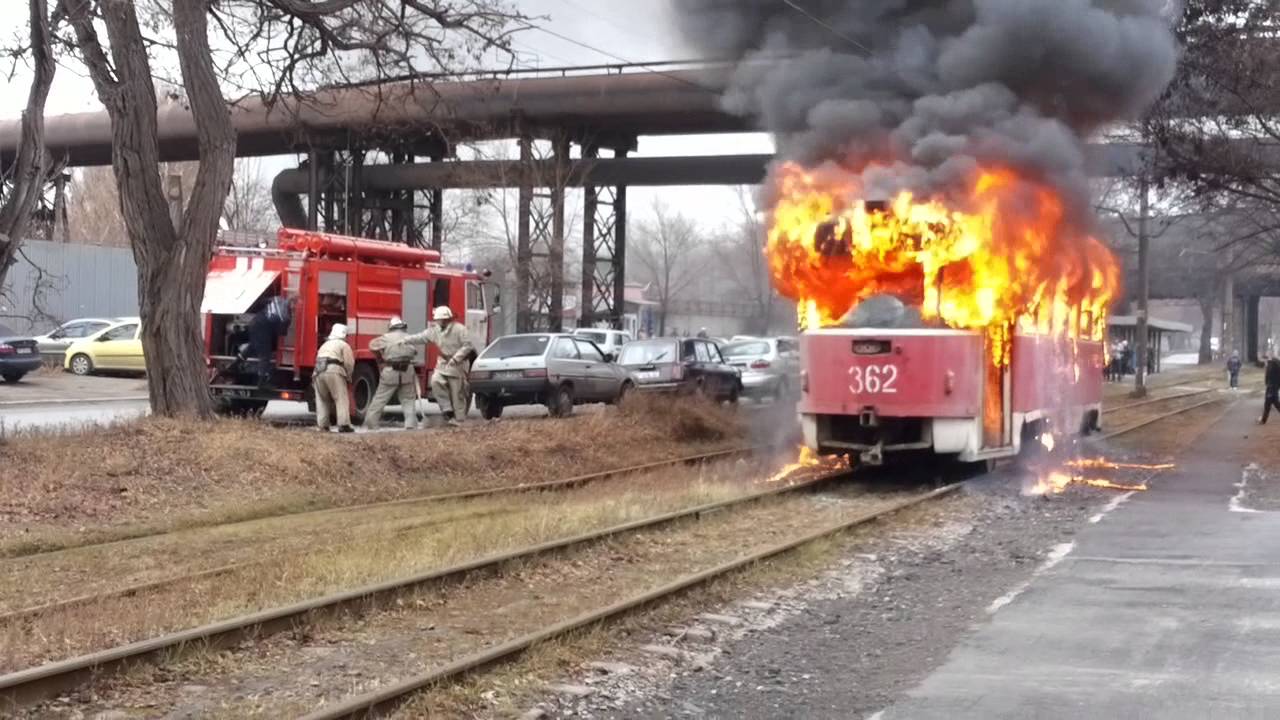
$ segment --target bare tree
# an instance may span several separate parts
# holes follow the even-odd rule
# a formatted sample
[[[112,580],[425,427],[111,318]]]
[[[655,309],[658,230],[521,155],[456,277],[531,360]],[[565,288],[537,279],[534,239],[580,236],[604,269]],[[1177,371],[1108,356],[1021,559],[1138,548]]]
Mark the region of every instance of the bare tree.
[[[1280,89],[1273,80],[1280,71],[1274,29],[1280,22],[1280,5],[1266,0],[1185,0],[1177,30],[1184,49],[1175,78],[1151,112],[1143,130],[1161,151],[1162,171],[1186,179],[1194,190],[1210,204],[1220,204],[1223,196],[1234,196],[1259,205],[1280,206],[1280,175],[1275,170],[1276,156],[1263,146],[1280,143]],[[1280,229],[1276,224],[1262,230]]]
[[[291,91],[309,91],[334,79],[375,80],[397,74],[449,68],[506,47],[512,21],[525,19],[498,0],[471,0],[459,3],[442,0],[329,0],[320,3],[295,0],[157,0],[143,5],[115,0],[66,0],[78,52],[112,121],[112,166],[119,186],[122,213],[138,270],[143,346],[148,358],[150,403],[154,414],[208,417],[213,409],[204,378],[199,311],[207,268],[233,176],[236,135],[220,81],[266,92],[268,103]],[[160,158],[152,52],[161,45],[144,32],[138,9],[147,11],[148,32],[171,27],[181,84],[195,124],[199,165],[184,211],[175,218],[170,215],[170,199],[157,171]],[[210,21],[220,33],[216,58],[209,37]],[[285,107],[295,107],[306,98],[295,98]]]
[[[756,209],[750,188],[740,187],[736,189],[739,214],[733,223],[718,237],[713,249],[723,276],[741,299],[756,309],[749,332],[762,335],[768,332],[777,296],[772,286],[770,271],[765,251],[766,229]]]
[[[673,301],[678,300],[698,280],[705,265],[704,253],[705,249],[704,240],[695,222],[684,214],[672,211],[659,201],[655,201],[650,218],[640,224],[629,248],[643,279],[654,286],[659,304],[659,334],[665,334],[667,318]]]
[[[53,163],[46,150],[44,142],[44,108],[56,71],[53,43],[53,25],[61,19],[63,11],[61,1],[55,8],[52,23],[46,0],[30,0],[28,4],[29,46],[10,51],[15,58],[30,54],[34,72],[21,122],[21,138],[14,161],[10,167],[0,166],[0,186],[9,185],[0,208],[0,289],[5,288],[5,279],[19,252],[21,243],[27,234],[33,213],[43,192],[46,179]]]
[[[269,181],[263,176],[260,161],[255,158],[236,161],[229,192],[223,209],[222,224],[224,229],[237,232],[269,232],[280,226],[271,197]]]

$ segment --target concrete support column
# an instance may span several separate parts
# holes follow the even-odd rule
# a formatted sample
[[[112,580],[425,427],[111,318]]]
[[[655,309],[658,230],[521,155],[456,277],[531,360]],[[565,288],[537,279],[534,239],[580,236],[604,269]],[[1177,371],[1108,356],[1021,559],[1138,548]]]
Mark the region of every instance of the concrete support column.
[[[625,306],[627,236],[627,186],[622,185],[615,187],[614,208],[614,241],[612,261],[613,297],[611,324],[615,329],[622,329],[624,325]],[[617,151],[616,157],[625,157],[628,151],[624,148]]]
[[[531,277],[532,253],[530,232],[531,228],[531,210],[533,199],[533,189],[526,173],[522,173],[518,193],[516,292],[517,332],[523,333],[531,331],[533,324],[531,314]],[[522,163],[529,163],[532,159],[532,139],[526,136],[519,139],[519,155]]]
[[[567,136],[559,136],[554,143],[554,175],[551,179],[552,184],[550,188],[552,224],[548,255],[550,284],[549,311],[549,329],[553,332],[563,331],[564,289],[565,206],[565,187],[567,183],[567,169],[570,158],[570,142]]]

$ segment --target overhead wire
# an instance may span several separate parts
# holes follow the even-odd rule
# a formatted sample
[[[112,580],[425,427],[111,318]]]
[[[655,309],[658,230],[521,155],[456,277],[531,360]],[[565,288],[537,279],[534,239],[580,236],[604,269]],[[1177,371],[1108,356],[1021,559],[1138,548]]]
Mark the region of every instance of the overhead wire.
[[[848,43],[861,50],[869,55],[874,54],[872,50],[862,43],[836,28],[826,21],[816,16],[809,11],[792,0],[782,0],[783,3],[821,27],[822,27],[838,38]]]
[[[687,78],[654,68],[651,63],[633,61],[617,54],[578,40],[553,30],[544,27],[530,25],[525,28],[541,32],[571,44],[611,58],[627,65],[641,68],[648,72],[670,78],[676,81],[715,95],[722,95],[722,90],[705,86]]]

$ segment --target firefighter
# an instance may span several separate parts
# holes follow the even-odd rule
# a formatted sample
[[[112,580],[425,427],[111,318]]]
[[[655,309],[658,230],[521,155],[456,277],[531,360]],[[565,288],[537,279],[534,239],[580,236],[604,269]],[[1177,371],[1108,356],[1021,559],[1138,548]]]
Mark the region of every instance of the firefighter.
[[[412,430],[418,427],[416,403],[418,389],[414,363],[418,347],[426,344],[425,333],[410,335],[407,331],[407,324],[399,317],[392,317],[389,323],[389,332],[372,340],[369,347],[382,362],[378,387],[366,413],[363,427],[377,429],[380,425],[382,412],[393,396],[398,396],[404,416],[404,428]]]
[[[327,340],[317,351],[315,373],[313,378],[317,408],[317,427],[324,432],[329,429],[332,413],[336,411],[338,430],[341,434],[355,431],[351,424],[348,385],[354,366],[354,356],[350,345],[346,342],[347,330],[346,325],[338,323],[332,326]]]
[[[458,427],[465,418],[469,408],[468,393],[468,371],[475,351],[464,324],[456,322],[451,309],[446,306],[438,306],[433,311],[432,317],[437,324],[416,336],[438,347],[439,355],[431,380],[432,396],[443,412],[447,424]]]

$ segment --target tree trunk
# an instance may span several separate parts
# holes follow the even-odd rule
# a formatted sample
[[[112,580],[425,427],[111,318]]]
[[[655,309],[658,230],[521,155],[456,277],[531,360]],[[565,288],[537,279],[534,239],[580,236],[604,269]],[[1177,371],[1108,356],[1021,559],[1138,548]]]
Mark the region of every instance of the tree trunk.
[[[228,110],[217,83],[207,36],[206,2],[202,0],[173,0],[173,20],[184,85],[196,124],[200,163],[191,197],[180,223],[175,226],[161,181],[154,84],[147,53],[133,3],[102,2],[100,8],[110,41],[110,62],[97,36],[88,0],[69,0],[70,15],[85,63],[112,121],[112,164],[118,186],[122,213],[137,266],[143,349],[147,359],[151,409],[155,415],[211,417],[212,405],[207,387],[199,310],[218,223],[230,183],[234,163],[235,135]]]
[[[1203,365],[1211,364],[1213,360],[1211,338],[1213,329],[1214,309],[1214,302],[1212,296],[1208,296],[1199,298],[1199,303],[1202,314],[1202,329],[1199,344],[1198,364]]]
[[[51,50],[51,35],[46,0],[30,0],[29,12],[31,52],[34,71],[27,104],[21,118],[21,138],[14,163],[11,168],[0,168],[0,176],[11,173],[10,192],[0,209],[0,289],[5,288],[7,275],[28,232],[32,214],[42,193],[47,173],[51,162],[44,145],[44,108],[56,71],[56,62]]]

